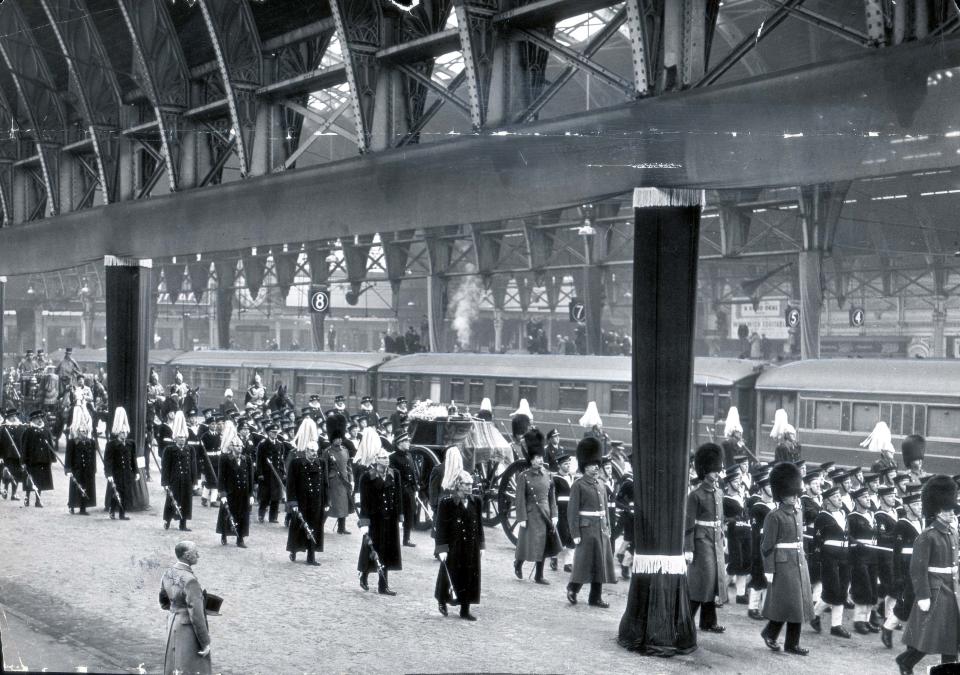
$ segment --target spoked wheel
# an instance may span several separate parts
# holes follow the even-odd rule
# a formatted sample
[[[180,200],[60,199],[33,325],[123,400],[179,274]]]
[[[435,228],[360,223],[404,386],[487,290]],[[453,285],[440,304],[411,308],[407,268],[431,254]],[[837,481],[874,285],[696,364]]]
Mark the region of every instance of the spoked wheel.
[[[527,460],[518,460],[509,465],[500,478],[499,483],[497,502],[500,516],[500,523],[508,539],[515,545],[518,540],[518,524],[516,510],[517,475],[529,467]]]
[[[431,516],[424,510],[424,505],[428,504],[429,497],[428,492],[430,475],[434,467],[440,465],[441,461],[433,451],[423,446],[410,446],[410,454],[417,468],[421,488],[418,495],[419,499],[416,505],[414,528],[419,531],[431,530],[433,524]]]

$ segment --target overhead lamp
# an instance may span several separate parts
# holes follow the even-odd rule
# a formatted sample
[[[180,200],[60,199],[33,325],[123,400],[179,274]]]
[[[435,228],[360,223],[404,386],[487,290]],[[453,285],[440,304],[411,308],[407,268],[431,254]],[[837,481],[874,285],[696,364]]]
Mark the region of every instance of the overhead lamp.
[[[584,220],[584,224],[578,228],[577,233],[582,236],[592,236],[596,234],[596,230],[592,225],[590,218]]]
[[[28,296],[32,296],[35,294],[35,290],[34,286],[31,281],[27,286],[26,292]]]

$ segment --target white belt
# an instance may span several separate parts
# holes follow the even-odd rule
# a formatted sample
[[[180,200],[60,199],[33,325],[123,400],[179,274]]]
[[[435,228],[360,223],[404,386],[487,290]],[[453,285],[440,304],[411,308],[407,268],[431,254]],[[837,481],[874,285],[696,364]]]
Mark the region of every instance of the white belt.
[[[788,543],[777,543],[774,548],[781,549],[800,549],[802,545],[800,542],[792,542]]]
[[[951,574],[956,573],[958,568],[955,566],[953,567],[928,567],[928,572],[938,574]]]
[[[601,511],[580,511],[578,515],[580,516],[593,517],[601,517],[605,515],[605,512]]]
[[[849,542],[838,540],[825,540],[823,543],[824,545],[840,547],[847,547]]]
[[[567,502],[571,499],[570,498],[569,496],[562,496],[556,498],[558,502]]]
[[[911,547],[909,548],[904,548],[901,550],[901,554],[912,554],[913,552],[913,548]]]
[[[735,525],[737,527],[743,527],[748,528],[752,527],[750,523],[742,522],[737,521]]]
[[[856,542],[867,546],[875,546],[877,542],[876,541],[875,539],[856,539]]]
[[[709,521],[695,520],[695,525],[707,527],[719,527],[723,524],[719,521]]]

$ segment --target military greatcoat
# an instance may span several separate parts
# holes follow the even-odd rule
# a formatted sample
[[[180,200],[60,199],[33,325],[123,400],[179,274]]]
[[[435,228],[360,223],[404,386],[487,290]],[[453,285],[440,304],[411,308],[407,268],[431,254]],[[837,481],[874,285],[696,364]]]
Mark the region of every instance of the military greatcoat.
[[[689,493],[687,503],[684,552],[693,552],[693,561],[688,565],[687,574],[690,600],[694,602],[713,602],[718,599],[718,604],[726,603],[727,592],[727,579],[725,565],[722,497],[719,490],[702,481],[696,489]]]
[[[547,556],[548,534],[555,529],[550,519],[558,518],[558,512],[554,484],[545,466],[530,468],[520,474],[517,481],[516,494],[516,517],[520,524],[519,536],[516,549],[516,560],[536,562],[542,561]]]

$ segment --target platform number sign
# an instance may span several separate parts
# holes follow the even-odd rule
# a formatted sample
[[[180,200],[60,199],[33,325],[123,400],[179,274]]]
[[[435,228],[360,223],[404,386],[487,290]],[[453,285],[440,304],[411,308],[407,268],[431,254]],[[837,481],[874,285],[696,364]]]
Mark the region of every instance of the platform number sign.
[[[569,315],[571,323],[577,323],[584,324],[586,319],[585,309],[585,305],[581,302],[577,300],[572,300],[569,305]]]
[[[785,320],[788,328],[795,328],[799,325],[800,319],[800,310],[795,307],[788,307],[785,314]]]
[[[311,293],[310,298],[310,307],[312,312],[319,313],[325,313],[328,311],[330,304],[330,299],[329,292],[325,290],[316,290]]]
[[[863,327],[865,320],[865,310],[861,307],[851,307],[849,315],[849,322],[851,327]]]

